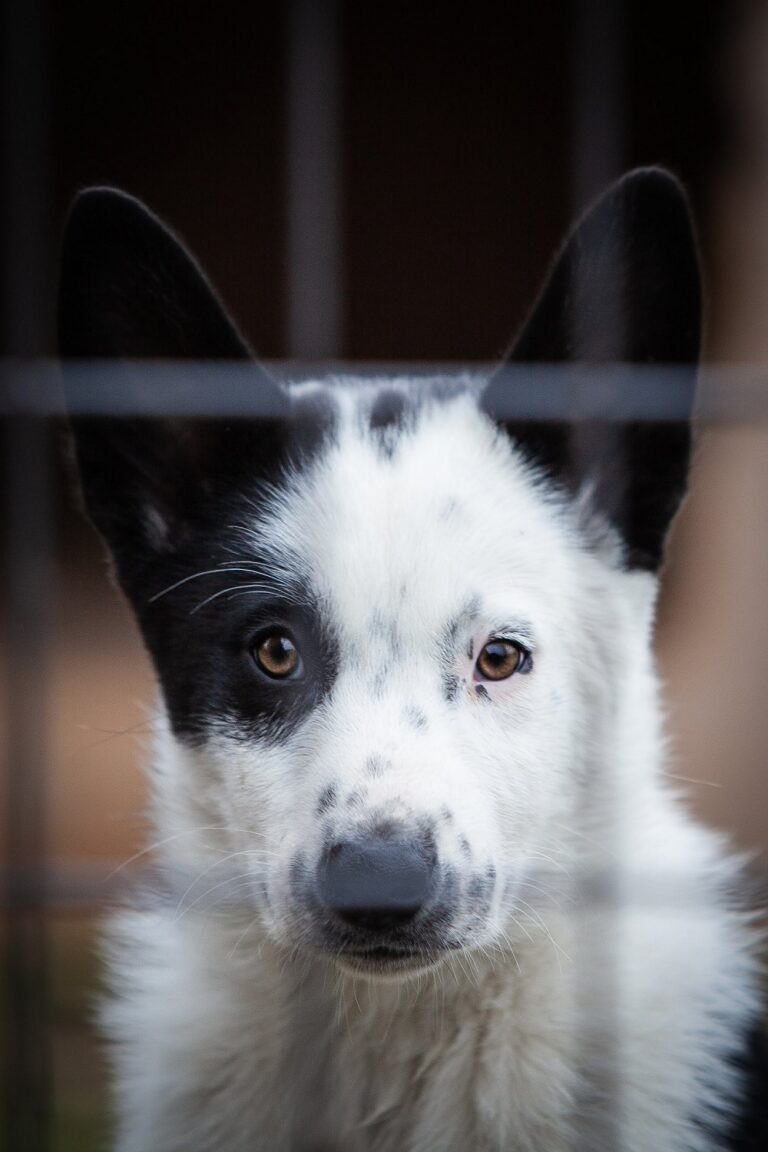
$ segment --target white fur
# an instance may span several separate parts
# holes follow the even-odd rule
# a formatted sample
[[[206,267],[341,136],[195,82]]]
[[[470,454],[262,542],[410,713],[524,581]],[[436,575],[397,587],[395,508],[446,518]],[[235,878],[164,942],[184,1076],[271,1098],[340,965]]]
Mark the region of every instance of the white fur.
[[[306,571],[341,635],[341,661],[333,691],[306,723],[279,745],[243,740],[235,719],[225,716],[203,750],[189,751],[166,731],[154,749],[154,810],[159,868],[173,897],[116,917],[110,947],[113,995],[103,1012],[117,1070],[120,1152],[239,1152],[328,1149],[338,1152],[598,1151],[701,1152],[719,1146],[696,1122],[733,1105],[738,1088],[729,1060],[756,1009],[756,966],[751,929],[728,901],[738,871],[717,836],[694,823],[664,780],[665,749],[651,645],[656,583],[649,574],[622,571],[615,546],[594,552],[583,539],[581,507],[556,496],[466,396],[436,405],[388,459],[356,413],[360,386],[338,387],[345,420],[334,447],[312,468],[275,491],[248,523],[232,530],[233,557],[267,553],[276,573]],[[331,782],[341,797],[333,815],[339,834],[350,835],[372,809],[406,819],[452,813],[440,827],[439,857],[463,875],[468,866],[458,841],[467,838],[473,862],[496,867],[492,906],[467,945],[434,968],[396,980],[366,978],[307,947],[306,919],[292,897],[288,869],[297,850],[316,860],[322,844],[316,797]],[[441,628],[472,597],[480,597],[482,617],[472,636],[476,650],[497,627],[522,619],[533,625],[534,671],[490,686],[490,702],[477,700],[468,661],[455,669],[465,682],[453,706],[443,697],[438,659]],[[241,903],[218,905],[215,888],[224,857],[240,880]],[[369,623],[374,614],[397,621],[401,642],[395,653]],[[373,779],[363,770],[370,755],[386,757],[390,770]],[[407,708],[420,708],[429,723],[418,729],[403,719]],[[367,790],[356,808],[344,802],[361,787]]]

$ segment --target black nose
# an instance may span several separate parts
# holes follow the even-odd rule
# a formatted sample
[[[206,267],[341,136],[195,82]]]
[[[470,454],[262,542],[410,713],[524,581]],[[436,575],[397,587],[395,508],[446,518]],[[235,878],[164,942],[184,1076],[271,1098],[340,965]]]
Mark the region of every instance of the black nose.
[[[434,859],[417,844],[405,840],[367,840],[336,843],[325,852],[318,870],[319,894],[324,904],[346,923],[356,928],[381,933],[405,926],[414,919],[430,898],[434,884]]]

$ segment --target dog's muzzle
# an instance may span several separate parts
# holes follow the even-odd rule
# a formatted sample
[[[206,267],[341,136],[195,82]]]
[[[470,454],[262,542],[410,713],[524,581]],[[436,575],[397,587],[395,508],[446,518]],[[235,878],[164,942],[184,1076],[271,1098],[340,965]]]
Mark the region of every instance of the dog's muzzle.
[[[427,907],[434,896],[436,871],[434,859],[417,844],[407,841],[370,839],[338,842],[326,849],[318,869],[318,893],[325,908],[348,929],[370,936],[388,936],[410,925]]]
[[[374,836],[370,838],[338,841],[325,849],[318,864],[315,880],[315,900],[324,922],[324,937],[337,962],[356,971],[397,972],[430,966],[442,949],[435,930],[435,914],[441,906],[441,894],[444,888],[433,843],[418,839]]]

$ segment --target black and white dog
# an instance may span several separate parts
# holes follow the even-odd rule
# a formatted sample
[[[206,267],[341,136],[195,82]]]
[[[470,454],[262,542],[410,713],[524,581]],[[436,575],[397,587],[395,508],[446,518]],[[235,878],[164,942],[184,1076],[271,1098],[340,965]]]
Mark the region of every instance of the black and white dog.
[[[86,508],[111,549],[117,578],[133,607],[160,680],[159,727],[151,771],[160,883],[141,908],[118,915],[109,938],[113,994],[103,1013],[115,1056],[120,1152],[320,1152],[565,1152],[702,1152],[722,1148],[742,1095],[739,1063],[759,1006],[753,930],[728,897],[739,874],[718,836],[693,822],[665,781],[665,740],[650,641],[664,535],[685,489],[690,440],[688,423],[631,423],[600,437],[605,453],[575,452],[563,423],[505,420],[506,380],[335,380],[280,387],[252,367],[260,420],[76,416],[73,425]],[[511,354],[511,362],[672,362],[691,400],[699,340],[700,296],[697,258],[685,196],[670,175],[652,169],[631,174],[612,188],[573,230]],[[62,252],[61,345],[65,358],[114,358],[129,389],[140,359],[249,360],[249,352],[199,269],[177,240],[141,204],[116,191],[96,188],[78,197]]]

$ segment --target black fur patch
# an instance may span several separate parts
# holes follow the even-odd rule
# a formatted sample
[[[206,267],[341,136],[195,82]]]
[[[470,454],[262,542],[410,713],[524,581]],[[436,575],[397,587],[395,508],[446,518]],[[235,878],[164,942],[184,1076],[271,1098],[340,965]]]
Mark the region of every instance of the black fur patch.
[[[431,911],[430,920],[434,928],[445,931],[450,927],[457,909],[457,898],[459,890],[459,885],[457,875],[453,869],[449,868],[444,871],[439,891],[439,899]]]
[[[454,617],[447,622],[442,632],[440,644],[440,658],[443,670],[442,675],[444,697],[450,704],[456,701],[460,689],[460,681],[454,670],[459,653],[460,646],[466,652],[471,639],[468,635],[480,613],[480,598],[475,595],[470,597]]]
[[[377,394],[372,405],[370,415],[370,426],[373,431],[378,432],[384,429],[401,429],[405,424],[409,406],[407,397],[403,392],[392,389],[384,389]]]
[[[454,703],[458,697],[460,686],[460,679],[455,673],[446,672],[443,676],[443,688],[445,699],[450,703]]]
[[[409,725],[418,730],[428,727],[428,719],[425,713],[421,709],[414,705],[406,705],[403,709],[403,717]]]
[[[368,623],[368,630],[372,638],[377,639],[383,642],[392,656],[397,658],[401,649],[401,637],[398,622],[394,617],[387,617],[378,610],[373,612]]]
[[[337,791],[335,785],[328,785],[321,793],[318,800],[317,809],[318,814],[321,814],[336,806],[337,800]]]
[[[495,875],[490,875],[486,873],[472,876],[467,887],[467,897],[475,906],[479,905],[486,909],[490,903]],[[478,911],[477,906],[473,910]]]
[[[119,581],[132,603],[159,676],[174,733],[191,744],[202,741],[209,731],[226,729],[236,738],[279,741],[285,738],[331,690],[339,663],[336,637],[308,591],[307,575],[297,572],[293,590],[276,578],[267,560],[235,527],[249,522],[270,485],[278,483],[288,468],[301,468],[327,442],[335,425],[337,401],[320,391],[296,398],[291,411],[287,393],[251,360],[250,352],[199,268],[174,235],[137,200],[110,189],[95,189],[80,195],[71,212],[63,247],[59,336],[63,358],[112,358],[123,395],[146,395],[148,383],[141,360],[240,361],[244,399],[254,398],[254,419],[77,417],[72,420],[84,494],[90,516],[112,549]],[[288,629],[301,653],[304,672],[292,680],[272,681],[257,668],[250,651],[257,635],[272,626]]]
[[[144,573],[144,580],[133,586],[134,605],[149,649],[157,669],[174,733],[189,744],[201,744],[211,732],[227,731],[233,738],[278,743],[287,738],[330,693],[338,672],[339,652],[336,634],[312,598],[305,581],[299,581],[293,593],[276,579],[270,565],[233,561],[232,553],[226,550],[230,535],[223,526],[238,518],[232,509],[211,517],[211,523],[202,525],[194,548],[176,555]],[[291,634],[302,658],[303,671],[296,679],[272,680],[258,668],[252,651],[260,636],[274,627]]]
[[[346,800],[347,807],[356,808],[362,807],[367,798],[368,792],[367,788],[363,787],[350,793]]]
[[[366,761],[366,772],[373,777],[378,777],[384,774],[388,769],[392,767],[391,762],[379,755],[370,755]]]

